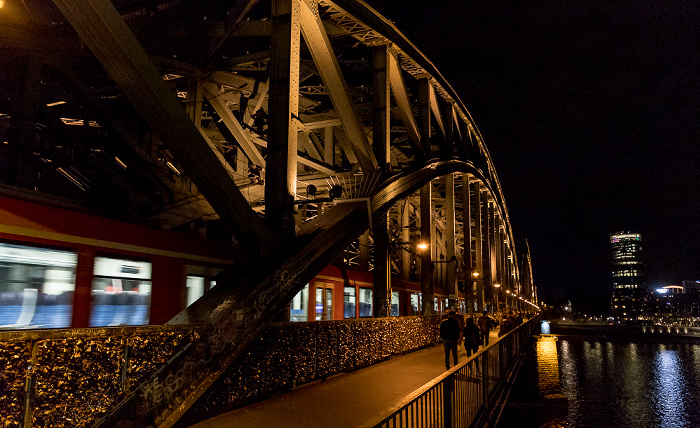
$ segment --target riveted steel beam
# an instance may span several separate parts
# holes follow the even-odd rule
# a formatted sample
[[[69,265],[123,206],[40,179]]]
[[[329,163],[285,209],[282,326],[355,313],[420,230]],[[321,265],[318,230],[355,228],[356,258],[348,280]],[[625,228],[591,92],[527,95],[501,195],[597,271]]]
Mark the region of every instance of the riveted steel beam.
[[[56,4],[76,31],[147,122],[158,135],[219,215],[231,228],[236,240],[250,250],[249,254],[259,258],[262,242],[277,241],[250,206],[189,117],[173,92],[168,87],[143,49],[110,1],[106,0],[54,0]]]
[[[332,102],[342,123],[352,147],[364,173],[369,174],[377,170],[378,165],[353,100],[350,96],[348,88],[318,12],[317,6],[311,4],[306,0],[294,0],[300,2],[300,17],[301,29],[307,45],[330,96]]]
[[[281,234],[287,239],[295,235],[294,211],[293,201],[296,193],[298,146],[298,131],[297,122],[299,102],[299,61],[301,37],[300,32],[300,14],[301,6],[299,0],[272,0],[272,27],[270,73],[270,98],[268,102],[269,115],[267,168],[265,193],[266,207],[266,221],[269,227]]]
[[[212,107],[213,107],[246,155],[254,164],[264,167],[266,166],[266,162],[260,152],[254,144],[249,134],[241,125],[233,114],[231,110],[217,93],[216,85],[209,83],[203,84],[204,96]]]
[[[419,157],[425,158],[427,154],[420,142],[421,140],[421,135],[413,115],[411,104],[408,95],[401,71],[394,53],[391,53],[388,57],[389,78],[391,85],[391,89],[405,128],[408,136],[414,148],[420,155]]]

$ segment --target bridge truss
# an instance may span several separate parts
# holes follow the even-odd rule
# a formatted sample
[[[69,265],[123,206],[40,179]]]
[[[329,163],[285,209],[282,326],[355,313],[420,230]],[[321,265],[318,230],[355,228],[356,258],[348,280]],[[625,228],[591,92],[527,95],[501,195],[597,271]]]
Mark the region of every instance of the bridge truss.
[[[208,326],[203,345],[188,347],[149,381],[150,386],[176,377],[179,386],[165,403],[151,403],[141,387],[101,422],[108,427],[137,415],[150,414],[144,425],[171,426],[311,278],[357,241],[357,252],[347,260],[375,271],[375,316],[387,316],[391,298],[390,275],[421,278],[424,313],[432,314],[432,281],[449,285],[452,295],[458,295],[457,284],[465,284],[462,293],[479,309],[493,306],[494,283],[536,301],[529,267],[518,261],[514,236],[496,171],[480,133],[461,100],[430,61],[398,29],[364,2],[351,0],[277,0],[199,1],[54,0],[53,5],[30,1],[1,12],[0,48],[14,67],[3,67],[0,77],[14,101],[0,105],[0,130],[6,141],[2,154],[4,184],[15,191],[27,184],[107,214],[117,211],[135,221],[163,227],[196,230],[218,219],[228,227],[241,255],[216,279],[220,285],[170,321]],[[421,240],[429,245],[423,252],[415,249]]]

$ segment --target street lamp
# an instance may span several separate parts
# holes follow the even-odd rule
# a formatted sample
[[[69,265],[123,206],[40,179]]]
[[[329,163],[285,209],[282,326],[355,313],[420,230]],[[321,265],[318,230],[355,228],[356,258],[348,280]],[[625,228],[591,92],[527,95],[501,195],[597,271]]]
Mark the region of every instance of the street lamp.
[[[500,310],[499,309],[499,296],[500,292],[497,290],[496,293],[496,311]],[[496,289],[500,288],[501,286],[501,285],[497,283],[492,286],[496,288]]]

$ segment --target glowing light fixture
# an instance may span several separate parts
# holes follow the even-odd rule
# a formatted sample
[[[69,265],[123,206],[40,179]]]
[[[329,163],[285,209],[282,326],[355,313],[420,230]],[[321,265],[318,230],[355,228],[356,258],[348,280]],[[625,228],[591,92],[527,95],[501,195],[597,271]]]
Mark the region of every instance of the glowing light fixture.
[[[418,249],[423,250],[427,249],[428,248],[428,244],[424,242],[420,242],[417,246]]]
[[[473,272],[472,275],[474,278],[478,278],[479,277],[479,273],[477,272]]]
[[[181,174],[179,170],[169,161],[167,161],[166,164],[172,171],[178,175],[180,175]]]
[[[55,102],[54,102],[46,104],[47,107],[51,107],[60,105],[65,104],[66,104],[66,101],[57,101]],[[1,4],[3,0],[0,0],[0,8],[2,7]]]

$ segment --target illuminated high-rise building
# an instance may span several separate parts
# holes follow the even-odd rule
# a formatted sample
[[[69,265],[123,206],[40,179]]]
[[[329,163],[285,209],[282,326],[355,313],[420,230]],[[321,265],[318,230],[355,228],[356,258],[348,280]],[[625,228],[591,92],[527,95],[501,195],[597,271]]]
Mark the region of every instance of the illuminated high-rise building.
[[[612,254],[612,272],[613,280],[612,313],[615,321],[628,323],[638,320],[640,309],[640,295],[644,291],[643,276],[642,241],[641,235],[637,233],[612,233],[610,238]]]

